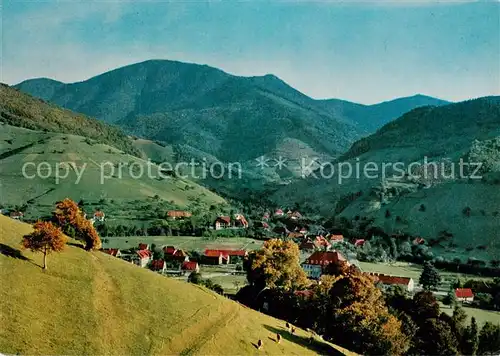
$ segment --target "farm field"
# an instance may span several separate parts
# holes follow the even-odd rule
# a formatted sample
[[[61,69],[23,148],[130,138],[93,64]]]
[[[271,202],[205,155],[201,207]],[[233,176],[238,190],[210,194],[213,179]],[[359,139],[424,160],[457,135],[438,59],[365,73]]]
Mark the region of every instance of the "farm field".
[[[239,237],[209,239],[198,236],[131,236],[127,237],[107,237],[108,242],[103,243],[103,248],[114,248],[125,249],[135,247],[140,243],[154,244],[158,246],[168,245],[172,245],[183,250],[187,251],[191,250],[202,251],[206,249],[241,249],[252,250],[259,249],[265,241],[242,237]]]
[[[365,262],[359,262],[359,267],[365,272],[374,272],[398,276],[413,278],[417,285],[423,267],[421,265],[402,262],[398,262],[390,264]],[[458,273],[439,270],[439,272],[443,280],[443,285],[455,281],[458,277],[463,281],[470,279],[474,279],[478,280],[483,279],[490,280],[491,278],[487,277],[483,277],[475,275]]]
[[[463,306],[463,308],[467,315],[466,324],[470,323],[470,318],[475,316],[478,325],[481,325],[488,321],[495,323],[500,323],[500,312],[480,309]],[[440,302],[440,310],[451,316],[453,313],[453,309],[448,306],[444,305]]]

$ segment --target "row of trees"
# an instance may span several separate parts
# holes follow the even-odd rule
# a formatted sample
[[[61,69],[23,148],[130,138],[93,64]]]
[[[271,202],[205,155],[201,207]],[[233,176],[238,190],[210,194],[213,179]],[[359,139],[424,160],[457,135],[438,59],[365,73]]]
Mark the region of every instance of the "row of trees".
[[[43,253],[43,269],[47,269],[47,255],[52,252],[59,252],[63,250],[67,242],[67,238],[65,235],[84,241],[86,251],[101,249],[101,241],[92,223],[84,217],[83,213],[75,202],[68,198],[56,203],[56,208],[53,214],[51,221],[37,221],[33,226],[33,232],[23,237],[22,244],[24,248]]]

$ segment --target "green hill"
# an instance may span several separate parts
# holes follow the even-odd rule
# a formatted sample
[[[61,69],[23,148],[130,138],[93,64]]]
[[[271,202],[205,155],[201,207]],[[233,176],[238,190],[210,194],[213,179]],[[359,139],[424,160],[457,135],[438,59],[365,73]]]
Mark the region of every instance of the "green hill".
[[[285,322],[259,313],[203,288],[167,278],[97,251],[89,253],[76,246],[68,246],[64,252],[48,256],[48,270],[44,271],[38,266],[41,262],[41,256],[19,250],[21,237],[32,229],[27,225],[0,215],[0,258],[2,282],[0,297],[2,327],[0,331],[0,351],[5,354],[54,354],[77,355],[85,354],[144,355],[209,355],[242,355],[261,354],[272,355],[353,354],[337,346],[318,340],[311,344],[307,343],[309,334],[302,330],[297,330],[297,335],[292,336],[285,332]],[[254,345],[260,338],[264,343],[264,348],[258,351]],[[273,341],[278,331],[284,338],[280,344]]]
[[[327,178],[309,178],[292,184],[279,190],[272,198],[276,202],[293,204],[297,202],[326,216],[344,217],[356,223],[360,218],[373,221],[367,228],[376,227],[388,234],[406,233],[416,236],[438,240],[444,235],[451,234],[451,241],[436,245],[435,249],[438,254],[467,259],[472,248],[475,257],[487,259],[498,259],[500,255],[499,235],[500,227],[500,165],[500,97],[488,97],[439,107],[419,108],[386,125],[374,134],[354,143],[351,149],[335,163],[351,164],[353,175],[339,182],[338,165],[335,174],[331,175],[329,170],[324,171]],[[406,170],[413,161],[422,164],[425,156],[429,162],[438,162],[438,179],[411,179],[407,177],[393,178],[393,167],[389,166],[384,179],[381,172],[384,163],[402,162]],[[461,157],[466,162],[478,162],[483,164],[482,179],[461,178],[459,164]],[[361,170],[368,164],[378,167],[374,179],[369,179]],[[454,179],[442,178],[441,167],[445,167],[445,175],[451,175],[451,163],[455,168]],[[356,178],[356,165],[361,166],[360,177]],[[358,192],[362,193],[357,199],[350,199]],[[470,214],[463,214],[466,208],[470,208]]]
[[[152,218],[151,214],[158,209],[168,210],[168,206],[186,206],[196,199],[208,205],[224,203],[223,199],[213,193],[191,181],[169,176],[161,178],[157,165],[151,164],[151,177],[148,176],[148,164],[145,160],[127,154],[111,146],[100,144],[85,137],[58,133],[34,131],[4,124],[0,126],[0,175],[1,181],[0,198],[1,204],[5,207],[21,206],[27,203],[27,217],[34,218],[48,214],[52,211],[54,202],[68,197],[78,202],[83,199],[88,205],[104,209],[111,219],[128,220],[142,220]],[[61,165],[56,174],[56,167],[66,161],[69,165]],[[31,164],[25,168],[26,177],[23,173],[23,166],[27,163]],[[143,174],[139,174],[142,166]]]
[[[67,133],[88,137],[102,143],[111,145],[121,149],[128,153],[135,155],[139,155],[139,151],[133,147],[131,140],[118,128],[110,126],[92,118],[66,110],[29,95],[23,93],[16,89],[0,83],[0,122],[15,126],[22,127],[34,130]],[[42,92],[36,91],[37,95]]]

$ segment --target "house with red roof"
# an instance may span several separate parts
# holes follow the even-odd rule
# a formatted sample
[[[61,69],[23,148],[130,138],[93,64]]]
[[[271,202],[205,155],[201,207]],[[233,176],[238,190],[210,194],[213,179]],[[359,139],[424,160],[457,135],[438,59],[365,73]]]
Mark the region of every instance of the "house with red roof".
[[[177,210],[169,210],[167,213],[167,217],[172,220],[188,218],[192,216],[192,213],[188,212],[189,211]]]
[[[163,250],[165,257],[169,256],[173,256],[174,252],[175,254],[176,248],[174,246],[170,245],[168,246],[163,246],[162,250]]]
[[[364,239],[356,239],[354,242],[354,246],[357,247],[362,247],[364,245],[365,241]]]
[[[165,273],[167,269],[167,265],[165,261],[166,260],[160,259],[156,260],[152,260],[151,262],[150,269],[157,272],[164,273]]]
[[[331,248],[331,244],[326,238],[321,235],[317,236],[313,242],[316,248],[319,249],[328,250]]]
[[[474,298],[474,295],[471,289],[469,288],[459,288],[455,289],[455,294],[458,300],[462,302],[466,302],[468,303],[473,302]]]
[[[107,248],[102,250],[103,252],[110,255],[114,257],[121,257],[122,254],[121,253],[119,249]]]
[[[274,213],[275,216],[283,216],[284,214],[283,210],[281,209],[277,209]]]
[[[331,234],[327,236],[329,237],[328,238],[330,242],[330,243],[334,244],[335,243],[343,242],[344,240],[344,239],[343,235],[339,234]]]
[[[220,216],[218,217],[217,217],[214,223],[214,226],[215,230],[219,230],[223,229],[228,228],[231,226],[231,220],[230,216]]]
[[[181,267],[181,271],[185,273],[190,272],[199,272],[200,268],[198,263],[194,261],[184,261]]]
[[[95,210],[93,217],[94,221],[96,221],[103,222],[105,219],[105,213],[103,211],[99,210],[97,210],[96,212]]]
[[[229,255],[218,250],[212,250],[208,249],[204,251],[203,259],[203,263],[212,265],[229,264],[230,259]]]
[[[316,279],[320,278],[325,268],[329,265],[333,263],[338,265],[345,264],[350,265],[346,259],[340,252],[336,251],[316,251],[302,264],[302,268],[309,278]]]
[[[262,216],[262,220],[267,220],[265,221],[269,220],[270,216],[271,215],[267,212]]]
[[[414,239],[413,242],[414,245],[420,245],[425,244],[425,239],[421,238],[422,237],[418,237]]]
[[[412,278],[406,277],[395,276],[387,275],[380,273],[372,272],[367,274],[373,277],[375,283],[385,288],[393,285],[400,286],[406,291],[410,292],[414,292],[414,282]]]
[[[214,249],[206,249],[204,253],[204,260],[211,262],[208,264],[223,264],[236,263],[242,261],[244,257],[248,256],[248,252],[245,250],[236,250]]]
[[[147,250],[138,250],[135,255],[132,256],[132,262],[137,265],[143,268],[147,266],[151,261],[153,255],[151,251]]]
[[[138,248],[140,250],[150,250],[150,245],[148,244],[143,243],[139,243]]]
[[[243,228],[248,228],[249,225],[248,222],[245,217],[241,214],[235,214],[234,219],[234,227]]]
[[[170,258],[170,260],[176,261],[181,263],[187,261],[189,261],[189,257],[187,253],[184,251],[180,249],[177,249]]]

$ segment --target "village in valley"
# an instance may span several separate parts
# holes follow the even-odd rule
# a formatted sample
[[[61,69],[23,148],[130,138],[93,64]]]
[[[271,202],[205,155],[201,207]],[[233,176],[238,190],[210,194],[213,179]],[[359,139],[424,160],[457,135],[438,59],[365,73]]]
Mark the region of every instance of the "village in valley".
[[[247,284],[246,272],[243,264],[250,253],[260,249],[264,240],[271,238],[275,238],[296,243],[300,252],[300,266],[311,281],[319,281],[323,275],[329,274],[332,266],[353,266],[372,278],[377,285],[384,290],[393,287],[399,288],[409,295],[413,295],[424,288],[419,281],[422,271],[421,265],[403,262],[379,263],[358,260],[367,241],[359,238],[347,239],[339,232],[329,232],[322,228],[322,233],[312,233],[308,230],[307,219],[300,211],[277,208],[273,211],[264,212],[257,221],[249,220],[241,213],[216,216],[210,227],[215,233],[231,231],[242,233],[251,226],[266,232],[267,238],[257,239],[238,237],[221,237],[208,239],[202,236],[116,236],[104,238],[102,252],[114,257],[168,277],[192,282],[196,278],[207,281],[209,286],[221,294],[234,298],[236,293]],[[469,311],[479,311],[480,318],[499,317],[499,312],[478,309],[485,304],[478,301],[474,302],[475,293],[473,288],[463,288],[464,282],[476,280],[487,281],[479,275],[442,272],[444,277],[439,285],[434,286],[433,293],[445,303],[453,292],[454,299],[466,306]],[[166,215],[170,221],[181,221],[194,217],[191,212],[183,210],[169,210]],[[106,214],[100,209],[91,214],[89,219],[95,226],[106,222]],[[425,245],[425,239],[416,236],[411,242],[414,248]],[[22,219],[22,212],[11,212],[10,217],[14,219]],[[265,302],[264,311],[269,303]]]

